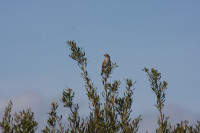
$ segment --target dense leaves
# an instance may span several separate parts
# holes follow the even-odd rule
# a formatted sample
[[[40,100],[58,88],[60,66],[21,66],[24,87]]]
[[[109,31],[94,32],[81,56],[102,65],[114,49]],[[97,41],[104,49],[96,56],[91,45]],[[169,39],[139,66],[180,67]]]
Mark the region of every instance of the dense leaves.
[[[88,75],[88,71],[86,70],[87,62],[87,58],[85,57],[85,53],[83,49],[78,47],[74,41],[68,41],[67,44],[70,48],[71,52],[70,56],[73,60],[77,61],[79,67],[81,68],[82,72],[81,74],[85,82],[86,93],[90,102],[89,107],[91,110],[90,115],[84,120],[82,120],[82,124],[80,125],[84,125],[84,129],[83,127],[76,127],[90,133],[97,132],[101,133],[104,132],[135,132],[137,131],[139,126],[138,126],[140,119],[141,121],[140,117],[137,118],[132,120],[130,117],[130,114],[132,110],[131,108],[133,97],[132,99],[133,92],[132,85],[132,80],[126,80],[127,87],[126,88],[123,97],[119,97],[118,93],[119,93],[118,89],[120,84],[120,81],[114,80],[114,82],[112,83],[108,82],[108,80],[113,71],[117,66],[116,63],[113,63],[103,72],[102,77],[102,82],[104,87],[102,94],[103,98],[105,102],[101,103],[100,102],[100,97],[98,93],[97,94],[97,89],[94,85],[90,79]],[[63,98],[63,102],[65,105],[68,104],[73,103],[69,101],[71,100],[64,100],[67,98]],[[70,96],[69,92],[68,95],[66,93],[65,96],[69,96],[67,99],[71,99],[74,95]],[[77,123],[80,123],[80,118],[79,116],[77,120],[76,118]],[[75,127],[70,126],[70,130],[71,130]],[[73,115],[73,109],[71,112],[72,112]],[[77,113],[75,114],[78,114],[78,110]]]
[[[38,123],[34,120],[34,113],[29,109],[18,112],[20,113],[15,113],[13,117],[11,114],[12,107],[12,103],[11,100],[8,104],[8,105],[5,110],[4,117],[3,115],[3,119],[0,123],[1,131],[4,133],[34,133],[36,131]]]
[[[85,85],[85,90],[89,101],[88,110],[90,110],[90,114],[82,119],[79,115],[79,105],[76,103],[74,103],[75,94],[71,88],[63,90],[61,101],[63,105],[64,109],[70,111],[69,114],[58,115],[57,111],[59,107],[57,103],[53,101],[51,104],[51,108],[49,114],[48,112],[49,117],[46,125],[42,132],[47,133],[119,133],[117,132],[126,133],[136,133],[139,128],[139,124],[141,120],[141,116],[137,116],[136,118],[132,118],[132,108],[134,89],[135,82],[131,79],[125,79],[126,86],[123,90],[124,90],[123,94],[120,98],[119,91],[121,81],[117,80],[111,80],[111,75],[117,66],[116,63],[111,63],[111,65],[102,72],[101,77],[103,88],[97,88],[92,82],[88,75],[87,66],[87,61],[86,54],[83,48],[78,47],[74,41],[68,41],[67,44],[70,50],[70,54],[69,57],[77,62],[78,66],[82,70],[81,75],[84,81]],[[166,92],[168,83],[165,81],[161,81],[161,74],[154,68],[150,69],[144,68],[143,71],[145,71],[150,82],[150,85],[153,92],[156,95],[157,101],[155,105],[159,112],[157,133],[200,133],[200,123],[198,120],[196,125],[189,125],[189,121],[183,121],[175,125],[171,125],[169,121],[169,116],[166,117],[163,111],[165,99]],[[14,114],[13,117],[11,113],[12,108],[12,104],[11,100],[5,110],[4,116],[0,122],[0,131],[4,133],[33,133],[36,131],[38,123],[34,119],[34,113],[30,109],[24,110]],[[102,90],[101,94],[97,94],[97,89]]]

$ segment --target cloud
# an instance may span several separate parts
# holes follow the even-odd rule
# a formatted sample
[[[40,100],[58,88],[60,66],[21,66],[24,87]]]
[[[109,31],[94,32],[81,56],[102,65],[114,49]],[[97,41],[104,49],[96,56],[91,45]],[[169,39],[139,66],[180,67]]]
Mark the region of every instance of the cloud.
[[[35,119],[38,123],[39,121],[39,130],[36,131],[38,132],[42,132],[40,131],[41,127],[43,127],[45,122],[47,118],[47,117],[46,113],[48,112],[49,109],[48,106],[51,103],[47,104],[44,99],[39,93],[32,91],[27,91],[15,96],[10,99],[8,97],[6,98],[0,98],[0,116],[4,116],[4,111],[6,107],[8,102],[11,100],[13,104],[12,112],[10,113],[14,114],[16,112],[23,111],[21,110],[26,110],[27,108],[31,108],[31,111],[34,112]],[[2,117],[0,119],[1,121],[2,119]]]
[[[0,98],[0,116],[3,116],[4,111],[7,104],[11,99],[13,103],[13,106],[12,113],[17,112],[24,109],[29,108],[35,113],[35,118],[38,123],[39,123],[38,128],[36,132],[40,133],[43,128],[44,128],[46,124],[46,120],[48,119],[48,114],[46,114],[50,111],[51,101],[53,99],[59,104],[58,114],[63,114],[65,119],[69,115],[69,110],[65,108],[64,109],[62,105],[59,101],[60,97],[59,96],[55,96],[54,98],[45,98],[38,93],[37,92],[29,91],[30,92],[25,92],[10,99],[8,98]],[[196,113],[189,110],[177,104],[173,103],[169,103],[165,105],[164,112],[166,116],[168,115],[170,116],[169,123],[170,121],[172,125],[179,123],[184,120],[188,120],[190,124],[196,124],[196,120],[200,120],[200,113]],[[142,121],[140,123],[140,127],[138,133],[143,133],[147,131],[150,133],[154,133],[156,129],[158,124],[157,123],[159,112],[154,110],[152,111],[145,111],[141,113],[142,117]],[[87,116],[89,111],[88,107],[88,103],[81,100],[81,102],[79,101],[80,108],[79,112],[81,117],[83,117]],[[0,118],[1,121],[3,119],[1,118]]]
[[[57,112],[58,115],[63,115],[63,118],[65,121],[69,114],[69,109],[63,108],[63,104],[61,104],[60,99],[61,99],[60,95],[56,95],[53,97],[45,97],[41,96],[38,92],[32,91],[26,91],[28,92],[24,92],[11,98],[7,97],[5,98],[0,98],[0,116],[4,116],[4,111],[6,107],[8,102],[11,100],[13,104],[12,113],[11,111],[12,116],[15,112],[23,111],[21,110],[26,110],[27,108],[31,108],[31,111],[34,112],[35,119],[38,123],[38,128],[36,131],[36,133],[41,133],[41,129],[42,131],[45,127],[47,123],[46,122],[48,119],[48,113],[50,112],[51,104],[51,103],[53,100],[58,103],[59,106]],[[83,114],[84,116],[84,111],[80,114]],[[1,121],[2,119],[2,117],[0,119]],[[83,106],[81,105],[80,105],[81,107]],[[82,104],[82,101],[81,102]]]
[[[42,97],[36,93],[34,92],[24,92],[19,95],[15,96],[12,98],[11,99],[7,98],[1,98],[0,101],[0,112],[4,111],[5,107],[6,107],[8,102],[11,100],[13,104],[12,112],[13,110],[13,112],[17,112],[24,109],[29,108],[30,108],[35,111],[39,111],[43,103],[42,102]]]
[[[193,112],[188,109],[185,108],[179,105],[174,103],[171,103],[166,105],[166,109],[163,111],[167,112],[165,113],[170,116],[169,120],[170,120],[172,124],[175,124],[181,121],[188,120],[190,124],[196,124],[198,119],[199,121],[200,119],[200,114],[198,113]]]
[[[200,113],[197,113],[190,111],[187,109],[177,104],[173,103],[169,103],[165,105],[164,112],[165,116],[169,116],[169,122],[173,125],[174,125],[181,122],[181,121],[188,120],[190,125],[195,124],[197,124],[197,120],[200,120]],[[142,116],[142,120],[140,124],[140,127],[138,133],[143,133],[147,131],[149,132],[147,133],[155,133],[155,131],[158,126],[157,122],[159,114],[159,112],[158,111],[152,112],[154,111],[146,111],[141,114]]]

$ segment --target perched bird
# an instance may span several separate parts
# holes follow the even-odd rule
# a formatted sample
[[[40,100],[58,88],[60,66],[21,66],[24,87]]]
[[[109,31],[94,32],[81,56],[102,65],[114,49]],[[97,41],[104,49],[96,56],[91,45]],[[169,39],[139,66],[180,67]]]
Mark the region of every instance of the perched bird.
[[[110,67],[111,64],[110,57],[108,54],[103,55],[105,56],[105,58],[102,65],[102,71],[101,75],[106,72],[104,71],[109,67]]]

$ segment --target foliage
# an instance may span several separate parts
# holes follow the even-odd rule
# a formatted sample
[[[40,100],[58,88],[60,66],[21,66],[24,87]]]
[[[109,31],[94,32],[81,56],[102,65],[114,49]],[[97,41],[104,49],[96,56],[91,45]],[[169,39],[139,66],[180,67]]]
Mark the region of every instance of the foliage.
[[[160,114],[158,118],[158,127],[156,130],[157,133],[200,133],[200,123],[198,120],[197,122],[198,124],[194,127],[188,124],[189,123],[187,120],[183,122],[181,121],[180,125],[179,123],[174,126],[171,125],[171,123],[169,123],[169,116],[165,117],[164,112],[163,114],[163,110],[165,99],[165,92],[167,89],[167,85],[169,84],[165,81],[161,81],[161,73],[160,73],[155,69],[153,68],[150,70],[146,68],[144,68],[143,71],[145,71],[147,74],[148,78],[150,82],[151,88],[155,94],[157,99],[157,103],[155,105],[158,110]]]
[[[170,128],[172,133],[200,133],[200,123],[198,120],[197,122],[198,124],[194,127],[188,124],[190,123],[186,120],[185,121],[181,121],[180,125],[179,123],[172,128],[171,126]]]
[[[14,133],[12,132],[19,133],[34,133],[37,128],[38,123],[34,120],[34,114],[30,109],[24,110],[14,114],[14,116],[13,118],[11,114],[12,106],[12,101],[10,101],[7,106],[4,113],[3,119],[0,123],[0,125],[2,132],[7,133]]]
[[[150,82],[151,88],[156,95],[157,99],[157,104],[155,104],[156,108],[158,109],[160,114],[158,122],[159,128],[156,129],[156,132],[159,133],[168,133],[169,131],[169,121],[168,123],[169,116],[165,117],[165,116],[162,111],[164,106],[165,98],[165,94],[166,94],[165,92],[167,88],[168,83],[165,81],[161,82],[160,79],[161,81],[161,72],[160,74],[157,70],[156,71],[153,67],[150,72],[149,69],[145,68],[142,70],[146,72]]]
[[[47,121],[47,125],[43,131],[42,129],[42,132],[47,133],[51,132],[52,133],[56,132],[57,133],[63,133],[63,129],[61,121],[62,119],[62,114],[60,117],[58,116],[56,111],[58,107],[58,104],[53,101],[51,104],[52,106],[51,111],[47,114],[49,114],[49,119]],[[60,128],[60,130],[58,129],[56,129],[56,124],[57,122]]]
[[[83,48],[78,47],[74,41],[68,41],[67,45],[70,49],[71,53],[69,57],[77,62],[78,66],[82,70],[81,75],[84,81],[85,85],[86,94],[88,98],[89,102],[89,106],[90,112],[88,117],[82,118],[79,115],[79,106],[76,102],[75,104],[74,101],[75,94],[71,88],[63,89],[63,94],[61,100],[64,108],[68,108],[70,112],[66,121],[63,120],[63,116],[57,114],[58,104],[53,101],[51,104],[51,109],[49,113],[48,112],[49,117],[46,125],[42,132],[47,133],[115,133],[119,132],[124,133],[136,133],[139,128],[139,124],[141,120],[141,116],[136,117],[135,119],[131,118],[132,106],[135,82],[130,79],[125,80],[126,84],[125,88],[120,90],[124,90],[123,94],[120,98],[119,91],[121,81],[115,80],[111,82],[111,75],[117,66],[116,63],[111,63],[111,65],[102,72],[102,82],[103,86],[102,93],[102,98],[97,92],[97,88],[92,82],[88,75],[87,66],[87,61],[86,54]],[[148,78],[150,82],[151,89],[156,96],[157,101],[155,105],[159,112],[157,133],[200,133],[200,123],[198,120],[196,125],[189,125],[189,121],[182,121],[176,125],[172,125],[169,121],[169,116],[166,117],[163,111],[165,99],[166,92],[168,83],[165,81],[161,81],[161,74],[154,68],[150,69],[144,68],[143,71],[146,72]],[[36,131],[38,123],[34,119],[34,113],[29,109],[14,114],[14,118],[11,114],[12,106],[11,100],[7,105],[2,121],[0,121],[0,128],[3,133],[32,133]],[[63,125],[63,121],[66,123]]]
[[[117,67],[116,62],[114,65],[113,63],[107,68],[102,76],[102,81],[104,88],[102,94],[103,98],[105,102],[101,104],[99,94],[97,93],[97,89],[89,78],[88,73],[86,69],[87,65],[87,58],[85,57],[85,53],[83,49],[76,46],[76,43],[73,41],[68,41],[67,44],[70,47],[71,51],[70,57],[77,62],[82,71],[81,75],[85,82],[86,93],[90,102],[89,108],[91,109],[90,115],[86,119],[82,119],[81,125],[80,122],[80,118],[78,115],[78,104],[75,105],[71,102],[73,101],[74,93],[71,92],[72,90],[68,88],[68,92],[64,91],[62,101],[66,107],[70,107],[71,113],[69,118],[70,126],[71,127],[67,129],[71,132],[73,131],[84,132],[112,132],[137,132],[138,128],[139,121],[141,120],[140,116],[133,120],[130,117],[132,101],[133,89],[131,88],[133,85],[131,80],[127,79],[126,82],[127,86],[125,90],[126,90],[123,97],[119,97],[118,93],[118,89],[121,82],[116,80],[112,83],[108,82],[108,80],[113,71]],[[75,109],[71,109],[72,107]]]

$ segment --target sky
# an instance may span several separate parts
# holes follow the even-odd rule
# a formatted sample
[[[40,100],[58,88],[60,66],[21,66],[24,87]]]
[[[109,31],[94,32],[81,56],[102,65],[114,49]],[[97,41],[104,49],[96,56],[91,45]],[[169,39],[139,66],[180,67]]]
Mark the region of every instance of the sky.
[[[133,99],[133,118],[142,115],[139,132],[155,132],[157,121],[158,112],[155,107],[156,98],[151,89],[150,84],[146,75],[142,70],[144,67],[157,69],[162,75],[162,79],[169,83],[166,93],[166,99],[164,111],[170,118],[170,122],[174,124],[186,119],[192,124],[196,124],[196,120],[200,120],[200,89],[199,85],[200,81],[200,20],[200,0],[195,0],[191,1],[185,0],[150,1],[140,0],[103,0],[99,1],[95,0],[62,0],[58,1],[48,0],[36,0],[32,1],[22,0],[17,1],[11,0],[9,1],[0,1],[0,114],[2,117],[5,107],[10,99],[14,102],[13,111],[17,111],[30,107],[35,112],[36,118],[39,122],[39,129],[43,129],[48,116],[47,114],[50,110],[50,103],[54,100],[58,102],[61,98],[63,89],[72,88],[75,92],[75,100],[80,106],[80,115],[85,116],[88,112],[88,102],[83,80],[80,75],[81,71],[76,62],[69,58],[70,51],[66,44],[66,40],[74,40],[78,46],[83,47],[86,52],[88,60],[88,70],[89,76],[98,90],[100,94],[103,90],[101,82],[101,67],[105,52],[109,54],[112,62],[116,62],[119,67],[114,72],[110,81],[117,80],[122,80],[120,92],[124,91],[125,84],[124,83],[126,78],[130,78],[136,81]]]

